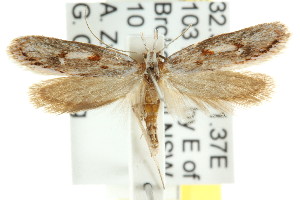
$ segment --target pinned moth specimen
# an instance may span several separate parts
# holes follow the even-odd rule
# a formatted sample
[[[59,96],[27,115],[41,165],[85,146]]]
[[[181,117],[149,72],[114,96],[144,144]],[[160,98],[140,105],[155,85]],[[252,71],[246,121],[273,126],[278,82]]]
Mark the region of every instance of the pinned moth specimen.
[[[33,85],[30,89],[31,102],[37,107],[42,107],[47,111],[53,113],[72,113],[101,107],[123,98],[130,98],[132,109],[146,133],[148,145],[153,157],[155,156],[159,145],[157,137],[157,113],[163,99],[167,107],[168,112],[181,118],[185,118],[187,114],[187,109],[192,102],[201,110],[207,113],[212,108],[225,112],[231,112],[234,105],[248,106],[257,104],[270,97],[273,85],[272,79],[268,76],[263,74],[235,71],[251,64],[255,64],[265,60],[278,53],[284,46],[289,37],[286,26],[278,22],[261,24],[233,32],[219,35],[189,46],[166,58],[158,55],[164,50],[148,49],[143,63],[139,63],[130,57],[115,49],[88,44],[40,36],[25,36],[13,40],[8,50],[14,60],[34,71],[49,74],[63,75],[63,77],[47,80]]]

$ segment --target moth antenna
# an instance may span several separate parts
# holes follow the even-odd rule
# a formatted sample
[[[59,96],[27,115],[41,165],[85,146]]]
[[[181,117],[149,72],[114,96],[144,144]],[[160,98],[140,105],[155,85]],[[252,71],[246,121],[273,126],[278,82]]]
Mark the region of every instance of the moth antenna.
[[[102,44],[106,46],[108,48],[112,48],[112,47],[104,42],[95,35],[91,29],[87,20],[87,8],[86,6],[85,13],[85,17],[84,17],[86,25],[87,25],[87,27],[92,35]]]
[[[183,32],[170,42],[163,48],[159,51],[157,52],[160,52],[167,48],[167,47],[179,38],[187,32],[193,25],[191,23]]]
[[[106,48],[109,48],[119,52],[135,53],[138,53],[136,52],[129,51],[123,50],[119,50],[121,49],[114,48],[111,46],[107,44],[95,35],[91,29],[87,20],[87,7],[86,5],[85,13],[85,17],[84,17],[86,25],[87,25],[87,27],[92,35],[102,44],[106,46]]]
[[[143,42],[145,48],[148,53],[150,51],[146,44],[146,41],[144,37],[144,33],[142,31],[141,34],[141,38]]]

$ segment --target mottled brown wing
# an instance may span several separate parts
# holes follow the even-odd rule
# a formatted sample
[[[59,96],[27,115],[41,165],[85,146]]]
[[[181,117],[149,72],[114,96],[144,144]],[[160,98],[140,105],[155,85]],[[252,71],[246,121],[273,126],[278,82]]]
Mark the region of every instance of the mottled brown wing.
[[[230,68],[233,69],[245,66],[240,64],[252,64],[256,61],[261,61],[266,59],[278,52],[283,47],[289,36],[287,29],[284,25],[278,22],[268,23],[261,24],[230,33],[222,34],[187,47],[175,53],[168,58],[165,66],[166,72],[179,73],[192,73],[207,70],[216,70],[220,69],[225,70]]]
[[[131,75],[119,77],[64,77],[47,80],[37,84],[34,84],[30,89],[31,100],[36,107],[44,107],[46,111],[56,113],[72,113],[97,108],[103,106],[125,97],[132,91],[141,84],[142,76],[138,74],[131,74]]]
[[[54,38],[39,36],[26,36],[14,39],[8,49],[9,54],[19,63],[26,66],[35,71],[48,74],[83,76],[114,76],[131,74],[139,70],[140,68],[139,64],[133,59],[126,55],[113,50],[90,44],[71,41],[67,41]]]
[[[257,104],[264,100],[269,98],[273,86],[272,79],[266,75],[247,72],[242,73],[229,71],[221,71],[217,70],[215,71],[206,71],[199,73],[190,74],[189,76],[175,74],[161,79],[159,83],[161,88],[163,89],[165,101],[169,112],[181,117],[185,117],[186,108],[192,103],[196,104],[198,108],[206,112],[209,111],[209,106],[219,111],[232,112],[232,105],[236,104],[246,106]]]

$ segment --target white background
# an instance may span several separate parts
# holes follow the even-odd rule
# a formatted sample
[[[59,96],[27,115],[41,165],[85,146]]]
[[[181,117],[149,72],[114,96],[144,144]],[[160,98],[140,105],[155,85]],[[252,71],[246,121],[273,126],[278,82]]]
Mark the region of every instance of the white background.
[[[65,0],[42,1],[22,0],[2,2],[0,15],[1,23],[0,37],[1,97],[0,146],[0,199],[10,200],[25,199],[37,200],[60,199],[83,199],[90,200],[106,198],[101,186],[73,186],[71,182],[71,165],[69,123],[69,115],[63,115],[58,116],[45,113],[41,110],[37,110],[28,102],[27,89],[31,84],[46,78],[24,70],[9,60],[5,51],[9,41],[16,37],[30,34],[66,38]],[[275,21],[281,21],[289,26],[292,37],[285,52],[276,58],[258,66],[251,68],[251,70],[267,73],[276,80],[276,88],[272,100],[259,106],[248,109],[239,109],[235,112],[234,127],[235,183],[222,186],[223,200],[300,199],[299,187],[300,173],[300,149],[299,106],[300,98],[298,94],[300,83],[299,73],[300,43],[300,7],[297,0],[274,1],[249,1],[238,0],[236,1],[229,1],[231,17],[230,22],[232,31],[260,23]]]

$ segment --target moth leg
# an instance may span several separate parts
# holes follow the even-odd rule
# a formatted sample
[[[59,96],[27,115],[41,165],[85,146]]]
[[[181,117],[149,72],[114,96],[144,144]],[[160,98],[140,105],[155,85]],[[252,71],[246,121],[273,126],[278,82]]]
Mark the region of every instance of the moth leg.
[[[137,103],[136,105],[132,105],[132,109],[137,121],[140,128],[142,132],[141,136],[140,137],[141,139],[144,135],[145,140],[146,140],[149,151],[150,151],[151,157],[153,157],[153,152],[151,148],[151,143],[148,137],[146,129],[142,119],[141,114],[139,111],[140,106]]]

